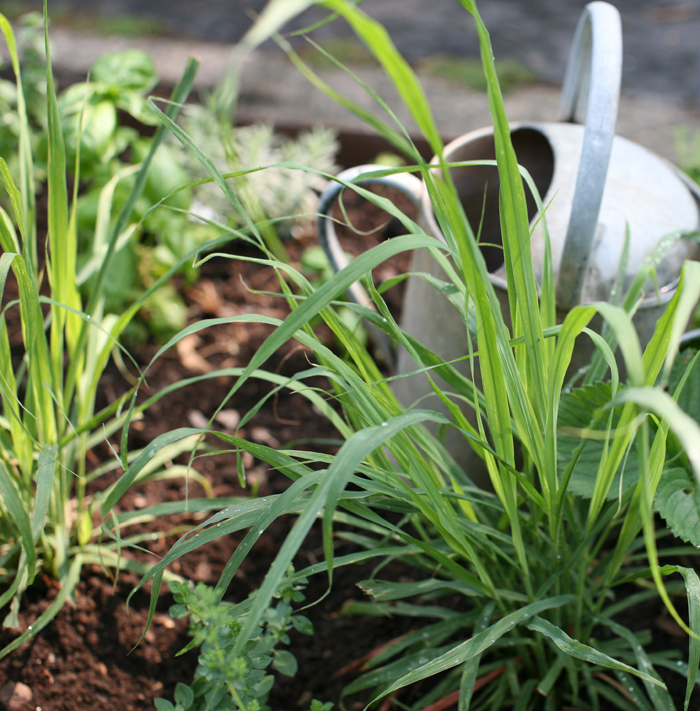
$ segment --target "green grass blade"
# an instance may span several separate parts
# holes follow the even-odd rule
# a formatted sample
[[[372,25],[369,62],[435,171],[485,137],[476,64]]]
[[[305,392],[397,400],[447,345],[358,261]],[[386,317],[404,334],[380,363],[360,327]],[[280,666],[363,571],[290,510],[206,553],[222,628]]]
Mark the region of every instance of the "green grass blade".
[[[18,531],[21,539],[22,549],[26,556],[27,566],[27,576],[30,581],[34,579],[37,563],[37,554],[34,543],[34,538],[30,518],[25,509],[24,502],[20,496],[9,472],[2,461],[0,461],[0,491],[4,504]]]
[[[570,637],[563,631],[545,619],[537,617],[527,624],[528,629],[540,633],[551,640],[561,650],[571,656],[593,664],[619,671],[632,674],[653,685],[661,686],[665,689],[663,682],[626,664],[622,663],[603,653]]]
[[[639,667],[648,671],[649,674],[661,682],[661,678],[652,665],[651,661],[638,640],[632,631],[622,625],[616,623],[611,620],[603,619],[602,622],[611,629],[614,633],[628,641],[634,653]],[[652,684],[643,679],[649,697],[653,703],[653,707],[654,711],[676,711],[675,706],[668,691],[656,684]],[[644,698],[644,702],[649,704]]]
[[[4,35],[10,56],[17,89],[17,112],[19,119],[19,164],[21,193],[20,198],[20,209],[18,222],[24,242],[25,256],[30,264],[30,270],[34,275],[38,269],[35,216],[35,189],[30,127],[28,117],[15,38],[10,24],[5,16],[0,13],[0,29]]]
[[[440,154],[443,146],[441,138],[424,92],[414,72],[396,49],[390,37],[383,26],[358,9],[356,5],[346,0],[326,0],[326,6],[337,12],[345,18],[383,67],[405,104],[422,133],[428,141],[434,154]]]
[[[25,217],[22,204],[22,196],[15,184],[8,166],[4,159],[0,156],[0,176],[11,203],[16,221],[24,241],[26,232],[25,223]]]
[[[478,655],[485,651],[496,641],[519,624],[523,624],[536,615],[545,610],[557,608],[570,603],[575,599],[573,595],[564,595],[544,599],[526,606],[507,615],[497,622],[447,653],[403,677],[386,689],[375,701],[399,689],[438,673],[445,671]],[[366,706],[365,711],[370,707]]]
[[[271,599],[294,556],[301,546],[314,521],[325,508],[324,523],[324,539],[332,518],[332,511],[340,494],[359,464],[369,455],[403,429],[419,422],[427,420],[437,422],[446,420],[435,413],[423,411],[412,411],[380,425],[357,432],[343,445],[326,475],[316,488],[311,498],[291,530],[270,568],[257,594],[249,616],[244,623],[234,649],[234,654],[242,649]],[[332,573],[333,552],[324,540],[329,578]]]
[[[458,711],[469,711],[479,668],[480,655],[475,655],[464,663],[460,683],[460,690],[458,706]],[[491,617],[495,608],[495,603],[493,602],[485,606],[479,619],[474,628],[474,636],[482,633],[488,626]]]
[[[32,534],[35,542],[38,540],[45,527],[46,518],[49,508],[57,465],[58,447],[50,446],[42,450],[39,455],[36,478],[36,489],[34,497],[34,508],[31,521]]]
[[[678,566],[678,570],[684,579],[687,592],[688,604],[689,627],[696,636],[691,636],[689,642],[688,679],[684,704],[684,711],[689,711],[691,696],[697,682],[700,659],[700,579],[694,569]]]

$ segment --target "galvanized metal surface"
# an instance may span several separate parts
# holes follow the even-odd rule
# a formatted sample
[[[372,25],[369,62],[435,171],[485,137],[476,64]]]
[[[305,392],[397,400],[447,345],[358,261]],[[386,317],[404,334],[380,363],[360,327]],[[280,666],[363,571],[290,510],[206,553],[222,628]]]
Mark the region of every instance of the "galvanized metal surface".
[[[622,69],[622,31],[619,12],[610,4],[603,2],[592,2],[586,7],[577,28],[566,72],[559,120],[583,123],[585,128],[581,155],[564,247],[558,272],[556,299],[559,307],[567,311],[580,302],[597,227],[615,133]]]

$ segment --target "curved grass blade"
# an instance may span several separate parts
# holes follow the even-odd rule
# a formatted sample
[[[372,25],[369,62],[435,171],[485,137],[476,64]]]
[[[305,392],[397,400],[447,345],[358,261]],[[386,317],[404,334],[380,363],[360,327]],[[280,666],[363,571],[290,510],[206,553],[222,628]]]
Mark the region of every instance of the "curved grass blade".
[[[477,677],[481,655],[475,655],[464,663],[460,681],[458,711],[469,711]],[[480,634],[486,629],[495,608],[495,602],[491,602],[485,606],[474,629],[474,635]]]
[[[544,610],[557,608],[575,601],[575,595],[562,595],[544,599],[528,605],[507,615],[497,622],[444,655],[423,666],[398,680],[382,693],[376,700],[386,696],[394,691],[438,673],[445,671],[478,655],[485,651],[504,635],[518,625],[524,623]],[[365,711],[370,707],[366,706]]]
[[[542,634],[553,641],[556,646],[568,655],[590,663],[626,673],[632,674],[649,683],[667,689],[661,680],[620,662],[601,652],[570,637],[562,630],[543,618],[537,617],[526,625],[528,629]]]
[[[25,509],[24,503],[21,498],[4,463],[0,460],[0,492],[4,505],[15,524],[19,533],[22,545],[22,551],[26,554],[27,574],[29,580],[33,580],[35,575],[37,562],[37,553],[35,547],[31,520]]]

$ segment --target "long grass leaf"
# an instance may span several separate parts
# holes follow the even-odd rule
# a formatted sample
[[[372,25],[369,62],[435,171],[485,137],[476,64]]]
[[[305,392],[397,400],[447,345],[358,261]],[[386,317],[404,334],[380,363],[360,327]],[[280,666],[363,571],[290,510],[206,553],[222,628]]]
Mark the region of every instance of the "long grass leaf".
[[[700,662],[700,579],[694,569],[678,566],[678,570],[684,578],[687,593],[689,626],[696,636],[690,636],[689,647],[688,677],[684,705],[684,711],[689,711],[691,696],[696,684]]]
[[[28,580],[33,580],[36,571],[37,557],[30,518],[25,509],[24,503],[17,490],[10,473],[0,460],[0,494],[9,515],[12,519],[19,533],[22,545],[22,549],[26,555]]]
[[[574,597],[570,595],[562,595],[544,599],[526,606],[507,615],[497,622],[447,653],[401,678],[384,691],[376,700],[382,698],[399,689],[438,673],[445,671],[478,655],[485,651],[498,640],[519,624],[525,624],[529,619],[543,611],[560,607],[573,601]]]
[[[537,617],[526,625],[530,629],[543,635],[550,639],[557,647],[570,656],[586,661],[593,664],[632,674],[653,685],[661,686],[665,690],[665,686],[662,681],[632,667],[620,662],[601,652],[572,638],[562,630],[543,618]]]

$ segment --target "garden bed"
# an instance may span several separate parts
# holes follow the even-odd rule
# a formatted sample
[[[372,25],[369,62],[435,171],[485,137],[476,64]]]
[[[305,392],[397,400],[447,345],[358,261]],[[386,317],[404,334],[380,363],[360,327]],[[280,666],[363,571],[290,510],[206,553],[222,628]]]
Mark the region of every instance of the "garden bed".
[[[73,600],[42,633],[0,662],[0,705],[17,682],[31,690],[31,699],[21,700],[28,692],[20,686],[9,708],[22,710],[95,711],[116,705],[124,709],[153,709],[153,697],[171,698],[177,682],[191,680],[196,664],[197,650],[179,658],[174,655],[189,642],[185,620],[173,621],[167,612],[173,598],[164,587],[154,622],[139,644],[147,619],[149,588],[138,591],[127,608],[126,600],[139,576],[123,572],[115,582],[97,566],[86,567]],[[269,700],[273,708],[306,708],[312,697],[336,701],[351,675],[332,676],[373,648],[412,628],[412,622],[401,619],[358,620],[340,615],[344,601],[363,596],[354,583],[369,576],[372,565],[337,572],[331,595],[307,612],[314,622],[315,636],[308,638],[294,632],[291,648],[299,659],[300,671],[295,679],[280,677]],[[251,291],[280,291],[274,271],[249,262],[220,258],[205,263],[199,281],[183,290],[190,322],[246,312],[283,318],[289,311],[283,299]],[[245,366],[272,328],[264,326],[230,324],[207,332],[164,354],[150,372],[146,395],[213,368]],[[183,426],[201,426],[217,408],[231,379],[218,378],[178,392],[154,405],[131,429],[130,446],[144,446],[161,434]],[[264,406],[241,435],[264,444],[302,442],[337,438],[337,433],[301,396],[284,392]],[[260,584],[292,521],[283,521],[271,526],[240,570],[227,598],[239,602]],[[226,537],[175,562],[172,572],[213,586],[243,535]],[[195,465],[219,498],[250,495],[239,487],[235,455],[200,458]],[[356,253],[377,243],[388,221],[374,206],[354,205],[349,199],[349,214],[356,227],[369,234],[351,236],[339,230],[347,250]],[[122,502],[122,510],[145,508],[167,500],[183,500],[187,494],[184,480],[153,482],[130,491]],[[151,564],[177,540],[161,532],[198,523],[200,519],[178,515],[143,527],[153,532],[153,541],[145,544],[153,555],[135,554]],[[57,593],[57,583],[47,578],[27,591],[20,617],[23,631],[45,610]],[[248,480],[262,496],[280,492],[289,481],[260,462],[247,462]],[[266,365],[271,370],[288,376],[308,367],[308,351],[291,342]],[[251,381],[228,406],[226,412],[244,415],[265,393],[257,381]],[[103,406],[129,388],[123,374],[112,364],[101,384]],[[299,568],[317,562],[323,556],[319,536],[314,533],[300,555]],[[310,229],[301,240],[286,244],[296,265],[304,249],[315,244],[315,230]],[[130,349],[140,367],[148,363],[159,346],[149,345]],[[324,595],[327,580],[319,575],[308,587],[307,602]],[[379,268],[380,278],[388,278],[407,266],[405,258]],[[113,455],[105,444],[89,457],[95,466]],[[8,312],[8,328],[20,337],[17,308]],[[255,249],[232,243],[230,251],[253,257]],[[193,480],[187,488],[190,498],[207,495]],[[0,648],[9,643],[18,633],[5,630],[0,633]],[[401,289],[394,287],[393,308],[400,309]],[[13,296],[8,284],[7,302]]]
[[[175,656],[189,641],[186,622],[169,617],[172,595],[163,587],[152,625],[139,643],[147,621],[149,587],[139,590],[126,607],[127,598],[139,578],[133,573],[120,573],[117,582],[96,565],[86,568],[73,600],[42,633],[0,663],[0,705],[17,682],[14,700],[5,708],[19,711],[99,711],[117,706],[127,711],[152,709],[154,697],[172,698],[177,682],[190,682],[196,666],[197,650]],[[304,612],[314,623],[315,633],[311,638],[292,631],[290,647],[300,664],[294,679],[278,675],[269,702],[274,711],[306,709],[312,697],[338,704],[343,687],[356,676],[367,653],[425,623],[421,619],[381,617],[360,618],[342,615],[344,603],[366,598],[355,583],[371,576],[373,563],[336,570],[331,594],[326,597],[327,580],[323,574],[312,579],[306,592],[307,602],[324,599]],[[204,264],[198,282],[182,291],[188,307],[188,322],[250,312],[283,318],[289,311],[283,299],[258,292],[278,292],[280,286],[272,269],[236,259],[216,258]],[[150,371],[147,394],[213,368],[244,366],[272,329],[266,326],[228,324],[208,331],[165,353]],[[259,411],[241,435],[267,445],[299,441],[301,446],[338,436],[326,419],[318,415],[303,396],[282,392]],[[130,446],[145,446],[157,436],[182,426],[201,426],[215,412],[231,379],[217,378],[177,392],[156,404],[131,429]],[[294,520],[279,520],[264,534],[238,572],[226,598],[238,603],[260,584]],[[396,231],[386,214],[352,194],[344,199],[348,215],[360,234],[339,227],[339,236],[346,251],[358,254]],[[176,561],[171,570],[189,580],[215,585],[225,565],[243,536],[227,536]],[[622,621],[632,629],[653,628],[654,642],[648,649],[687,649],[687,638],[659,601],[628,611]],[[248,496],[250,492],[239,488],[235,455],[221,455],[197,459],[195,469],[207,478],[214,495],[221,497]],[[175,480],[132,488],[122,500],[122,510],[145,508],[166,500],[182,500],[186,495],[186,482]],[[152,555],[128,553],[150,563],[167,552],[176,538],[163,531],[197,524],[202,518],[179,515],[143,526],[154,538],[145,545]],[[47,578],[27,591],[21,615],[22,630],[32,623],[57,594],[57,583]],[[248,480],[262,496],[282,492],[289,480],[258,461],[246,461]],[[266,364],[269,370],[289,376],[308,367],[310,353],[292,341]],[[251,380],[226,408],[228,416],[244,415],[264,395],[264,387]],[[102,396],[106,404],[129,387],[124,375],[112,364],[103,379]],[[297,568],[313,564],[324,558],[320,534],[314,530],[297,558]],[[309,228],[301,239],[287,244],[297,266],[304,249],[316,244],[315,229]],[[409,268],[405,255],[375,270],[379,282]],[[130,349],[140,367],[148,363],[158,348],[155,344]],[[387,293],[387,302],[397,315],[401,310],[401,284]],[[95,465],[113,455],[106,444],[95,450],[91,458]],[[364,708],[361,694],[344,700],[348,711]],[[233,242],[228,249],[244,256],[254,256],[255,250]],[[668,678],[676,698],[682,703],[684,690],[675,677]],[[187,485],[190,498],[207,494],[194,480]],[[5,629],[0,636],[0,647],[9,643],[16,634]],[[339,543],[338,554],[352,551],[352,545]],[[456,709],[456,701],[431,711]],[[396,579],[411,580],[399,568]],[[407,703],[410,697],[407,689],[400,699]],[[410,213],[412,206],[404,202],[402,208]]]

